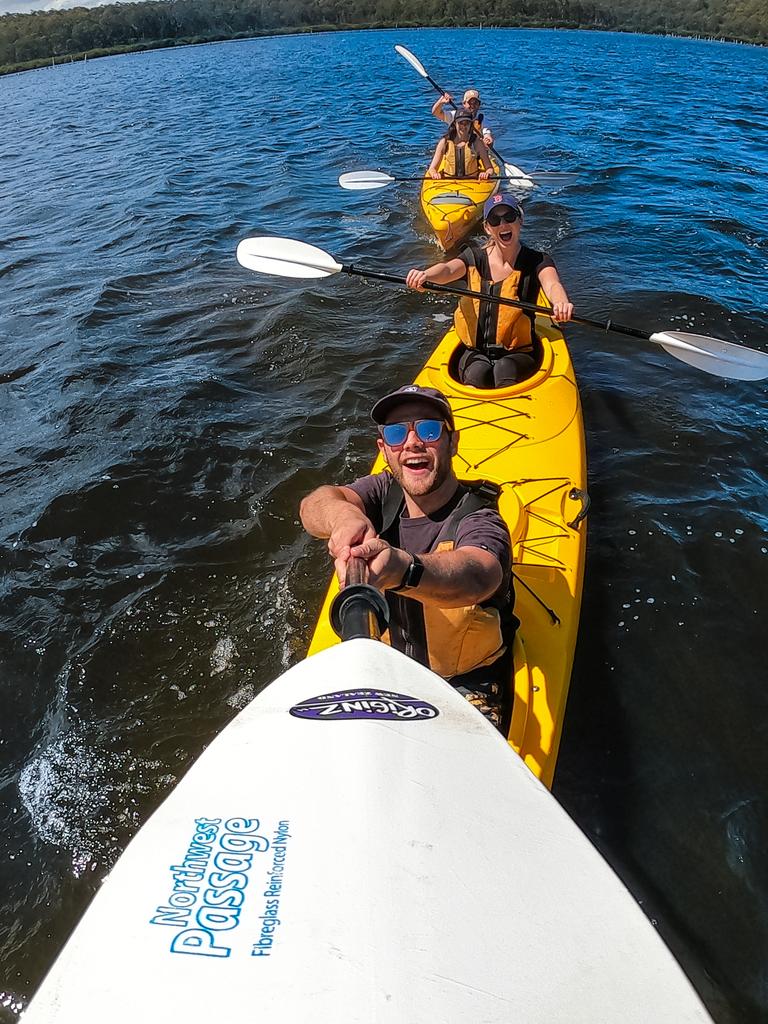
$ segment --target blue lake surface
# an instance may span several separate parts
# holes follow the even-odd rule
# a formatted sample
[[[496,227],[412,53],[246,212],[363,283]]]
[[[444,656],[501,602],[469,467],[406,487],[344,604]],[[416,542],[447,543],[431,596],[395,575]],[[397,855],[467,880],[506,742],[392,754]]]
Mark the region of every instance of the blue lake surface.
[[[441,130],[428,111],[436,94],[392,50],[402,42],[454,93],[479,87],[501,153],[523,169],[573,172],[570,180],[542,185],[526,201],[526,241],[553,254],[579,313],[649,329],[688,329],[767,350],[768,49],[672,38],[533,30],[422,30],[281,37],[127,55],[0,79],[0,558],[0,1023],[15,1021],[126,842],[220,728],[274,676],[303,656],[330,566],[322,547],[305,537],[297,520],[297,501],[315,485],[364,473],[374,451],[367,411],[383,389],[408,381],[434,348],[453,303],[347,277],[295,283],[247,274],[233,258],[238,240],[252,234],[287,235],[317,244],[342,260],[397,274],[438,258],[412,183],[368,193],[343,192],[335,181],[343,171],[373,168],[404,175],[420,174]],[[691,369],[650,345],[580,328],[568,328],[585,410],[592,500],[584,612],[555,793],[641,901],[719,1023],[768,1020],[768,697],[765,628],[768,607],[767,384],[730,382]]]

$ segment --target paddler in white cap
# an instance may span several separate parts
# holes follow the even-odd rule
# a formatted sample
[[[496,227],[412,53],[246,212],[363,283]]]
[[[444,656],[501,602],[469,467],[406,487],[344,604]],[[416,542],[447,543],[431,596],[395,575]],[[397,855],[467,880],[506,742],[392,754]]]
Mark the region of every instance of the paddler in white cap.
[[[486,146],[493,146],[494,138],[489,128],[484,122],[484,114],[480,111],[481,101],[478,89],[468,89],[463,96],[462,109],[471,114],[474,122],[474,130],[482,139]],[[432,114],[438,119],[450,125],[454,119],[456,111],[452,108],[453,98],[449,93],[444,93],[436,101],[432,108]]]

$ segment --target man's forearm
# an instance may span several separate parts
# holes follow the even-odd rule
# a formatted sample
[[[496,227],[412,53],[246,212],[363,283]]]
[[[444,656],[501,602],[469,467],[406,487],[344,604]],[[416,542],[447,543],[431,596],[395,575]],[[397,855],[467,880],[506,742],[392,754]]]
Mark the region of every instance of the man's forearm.
[[[420,584],[411,595],[426,603],[448,608],[478,603],[490,597],[501,584],[502,574],[500,564],[490,554],[485,558],[466,551],[455,551],[427,555],[422,558],[425,568]]]
[[[432,113],[436,118],[446,123],[450,123],[451,118],[445,115],[443,110],[444,102],[442,96],[433,104]]]
[[[305,530],[316,538],[328,539],[341,519],[347,518],[367,522],[363,512],[354,506],[346,497],[341,488],[331,485],[322,485],[303,499],[300,506],[300,517]]]
[[[477,604],[491,597],[501,584],[503,576],[500,564],[495,557],[484,551],[459,550],[424,555],[420,557],[426,568],[418,586],[413,591],[402,591],[404,596],[412,597],[426,604],[449,608]]]

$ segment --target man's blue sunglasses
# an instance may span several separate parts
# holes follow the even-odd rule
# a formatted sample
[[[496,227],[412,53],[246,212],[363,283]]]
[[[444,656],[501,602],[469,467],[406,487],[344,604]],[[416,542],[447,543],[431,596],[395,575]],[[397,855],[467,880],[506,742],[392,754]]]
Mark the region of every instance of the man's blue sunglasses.
[[[444,421],[437,419],[420,419],[415,421],[399,422],[380,426],[379,432],[385,444],[391,448],[401,447],[405,444],[411,429],[415,431],[417,438],[424,443],[434,443],[441,437],[444,425]]]

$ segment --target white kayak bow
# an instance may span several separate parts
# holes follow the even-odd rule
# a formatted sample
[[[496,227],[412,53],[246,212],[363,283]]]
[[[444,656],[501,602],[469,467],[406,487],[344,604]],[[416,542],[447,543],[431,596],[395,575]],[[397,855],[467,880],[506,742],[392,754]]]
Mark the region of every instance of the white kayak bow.
[[[25,1024],[162,1024],[191,1020],[317,1022],[398,1024],[420,1022],[508,1024],[512,1020],[572,1024],[601,1022],[711,1024],[709,1015],[645,914],[592,844],[492,726],[447,682],[383,643],[359,638],[330,648],[298,664],[265,689],[211,744],[140,830],[106,880],[24,1015]]]

